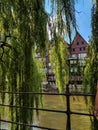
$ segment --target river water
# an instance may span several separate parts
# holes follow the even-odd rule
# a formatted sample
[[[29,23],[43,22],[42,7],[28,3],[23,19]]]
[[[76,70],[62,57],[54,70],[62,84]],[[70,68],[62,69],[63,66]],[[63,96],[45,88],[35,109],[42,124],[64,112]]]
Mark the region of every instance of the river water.
[[[62,113],[50,112],[46,112],[40,111],[39,118],[38,122],[39,126],[45,126],[43,127],[53,128],[61,130],[66,130],[66,114]],[[59,96],[47,95],[46,97],[46,94],[43,98],[44,104],[44,108],[58,110],[66,110],[66,99],[63,99],[63,98]],[[82,115],[71,115],[71,129],[74,130],[91,130],[90,127],[91,126],[90,117]],[[85,103],[85,101],[83,97],[72,97],[70,98],[71,104],[71,111],[84,113],[88,113],[88,109]]]
[[[35,120],[34,124],[40,126],[51,128],[57,129],[60,130],[66,130],[66,115],[65,113],[49,112],[44,111],[40,111],[39,114],[39,118],[36,117],[36,113],[35,116]],[[55,96],[51,95],[46,95],[44,96],[43,97],[43,108],[57,110],[66,110],[66,99],[65,99],[60,96],[54,95]],[[91,130],[90,128],[91,124],[90,119],[88,116],[78,115],[71,115],[71,130]],[[85,103],[85,101],[83,97],[72,97],[70,98],[71,106],[71,111],[84,113],[88,113],[88,109]],[[4,128],[8,126],[5,123],[4,125],[3,123],[2,128],[8,129],[6,128]],[[31,130],[40,130],[42,129],[34,128]]]

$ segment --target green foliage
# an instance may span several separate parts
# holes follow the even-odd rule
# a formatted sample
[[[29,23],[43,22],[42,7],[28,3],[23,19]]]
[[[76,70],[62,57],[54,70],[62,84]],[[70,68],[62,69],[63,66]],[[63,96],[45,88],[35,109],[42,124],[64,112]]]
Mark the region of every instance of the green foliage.
[[[91,92],[93,91],[94,94],[96,86],[96,85],[98,77],[98,73],[97,75],[98,69],[97,64],[98,54],[94,53],[94,50],[92,45],[89,45],[88,48],[88,56],[86,60],[86,65],[84,73],[85,78],[84,76],[84,81],[86,92],[87,90]]]
[[[69,34],[68,35],[71,42],[71,34],[72,30],[75,30],[73,29],[77,30],[76,27],[75,11],[75,6],[74,8],[75,2],[75,0],[51,0],[51,6],[52,8],[51,9],[54,17],[55,15],[57,22],[56,24],[55,24],[53,29],[55,30],[53,32],[55,36],[56,30],[58,28],[58,34],[60,37],[63,33],[65,37],[65,34]],[[55,27],[56,29],[54,29]]]
[[[45,49],[47,45],[47,22],[49,17],[45,10],[45,0],[10,0],[1,0],[0,3],[0,40],[4,41],[11,45],[11,49],[6,47],[2,48],[0,46],[0,91],[5,91],[14,92],[11,94],[1,94],[2,103],[4,103],[6,100],[8,105],[15,106],[19,106],[19,108],[14,107],[10,107],[9,113],[10,117],[10,120],[13,121],[21,123],[29,123],[29,124],[33,123],[33,111],[29,109],[26,109],[26,107],[34,107],[34,106],[38,107],[40,102],[42,98],[38,95],[26,93],[29,92],[41,92],[41,83],[43,79],[43,76],[41,72],[40,74],[40,66],[38,61],[34,58],[34,54],[36,50],[35,48],[36,48],[41,52],[45,53]],[[57,23],[61,26],[58,26],[58,31],[59,35],[63,30],[64,25],[65,26],[66,25],[61,23],[66,21],[67,25],[67,30],[70,35],[71,31],[71,27],[73,26],[75,27],[74,7],[74,3],[69,0],[65,1],[60,1],[56,0],[56,6],[55,7],[58,13],[58,19]],[[66,54],[66,50],[65,47],[64,49],[62,44],[56,46],[56,43],[54,51],[55,55],[57,58],[57,62],[58,68],[56,68],[56,73],[59,75],[56,75],[57,81],[58,86],[60,86],[60,91],[62,91],[61,86],[64,88],[66,84],[66,79],[68,78],[64,75],[67,74],[67,69],[64,57],[64,50]],[[15,125],[12,124],[11,127],[12,130],[27,130],[31,129],[25,126]],[[53,27],[53,32],[52,30],[54,37],[58,34],[56,32],[57,28]],[[14,94],[17,92],[22,92],[24,93]],[[64,14],[66,16],[64,21],[63,18]],[[55,1],[51,1],[52,5]],[[25,106],[25,109],[21,108]],[[42,61],[41,66],[43,63]],[[2,119],[2,114],[1,117]]]
[[[97,23],[98,15],[98,1],[94,1],[92,8],[92,36],[91,43],[88,47],[88,52],[87,63],[84,73],[84,81],[85,91],[88,92],[95,94],[96,92],[96,87],[98,80],[98,35],[97,37],[98,33],[98,21]],[[97,119],[94,118],[96,117],[92,118],[91,117],[92,124],[91,128],[93,129],[91,130],[97,130],[98,128],[98,123]],[[90,103],[88,104],[90,104],[89,107],[90,113],[92,113],[94,109],[95,97],[91,97]]]
[[[10,120],[17,122],[26,123],[33,123],[33,110],[24,108],[26,109],[21,108],[22,107],[32,107],[36,106],[38,108],[39,105],[41,101],[41,97],[37,95],[26,93],[29,92],[40,92],[42,91],[41,86],[42,88],[41,83],[43,79],[41,74],[39,70],[39,67],[43,67],[37,64],[40,64],[34,58],[35,47],[34,46],[45,48],[46,29],[44,28],[46,24],[45,19],[46,16],[44,12],[45,12],[43,6],[42,1],[39,1],[40,8],[38,7],[38,3],[35,1],[30,1],[30,3],[23,0],[21,1],[16,0],[15,2],[9,0],[8,2],[6,1],[1,1],[2,6],[0,12],[1,16],[0,23],[1,28],[0,29],[1,36],[1,40],[5,40],[12,46],[12,50],[4,47],[4,53],[0,47],[0,51],[1,59],[0,66],[1,70],[0,77],[1,80],[0,85],[2,91],[7,91],[15,93],[18,92],[25,92],[21,94],[10,94],[6,96],[10,99],[7,103],[7,104],[15,106],[19,106],[20,108],[12,108],[9,109]],[[23,129],[25,130],[30,129],[25,126],[15,125],[11,125],[11,129]],[[6,98],[4,94],[1,95],[2,100],[3,104]],[[5,37],[9,34],[9,38]],[[34,6],[34,10],[33,11],[32,5]],[[7,79],[7,85],[6,82],[6,77]]]
[[[63,40],[61,38],[57,38],[56,42],[54,42],[53,46],[50,51],[50,59],[52,66],[53,71],[55,75],[56,81],[56,86],[58,87],[59,91],[60,92],[64,92],[66,84],[68,83],[68,78],[69,74],[67,73],[69,73],[68,69],[69,71],[67,63],[68,54],[68,51],[66,45],[65,45]]]
[[[98,63],[98,54],[96,53],[95,52],[93,46],[94,43],[93,43],[89,45],[88,48],[88,53],[87,62],[84,72],[84,78],[83,82],[84,86],[84,92],[89,93],[95,94],[96,92],[96,86],[98,79],[98,68],[97,63],[98,65],[97,61]],[[90,97],[89,103],[88,101],[87,104],[88,102],[89,112],[92,113],[93,113],[95,100],[95,97]],[[98,126],[97,125],[98,123],[96,119],[94,118],[96,117],[92,118],[91,117],[92,127],[91,125],[92,130],[97,130]]]

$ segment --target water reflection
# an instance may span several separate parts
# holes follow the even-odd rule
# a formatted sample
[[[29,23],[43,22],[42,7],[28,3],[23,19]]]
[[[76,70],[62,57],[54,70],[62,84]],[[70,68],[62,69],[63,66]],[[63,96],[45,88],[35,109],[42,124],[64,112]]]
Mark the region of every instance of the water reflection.
[[[53,128],[61,130],[66,130],[66,114],[62,113],[50,112],[46,112],[40,111],[39,121],[38,121],[40,126],[48,127],[49,128]],[[66,99],[62,99],[62,97],[58,96],[52,96],[54,95],[48,96],[45,95],[43,98],[44,104],[44,108],[58,110],[66,110]],[[72,130],[83,130],[83,129],[87,130],[91,130],[90,127],[91,124],[90,119],[88,116],[78,115],[71,115],[71,126]],[[74,101],[72,97],[71,98],[71,110],[77,112],[88,113],[88,110],[85,104],[84,98],[83,97],[75,98],[75,99]]]

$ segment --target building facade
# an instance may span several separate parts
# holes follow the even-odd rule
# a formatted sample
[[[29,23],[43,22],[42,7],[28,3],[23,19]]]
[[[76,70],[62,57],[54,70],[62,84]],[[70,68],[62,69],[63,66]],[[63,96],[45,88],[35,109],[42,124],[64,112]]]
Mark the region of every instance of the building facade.
[[[74,84],[74,82],[76,82],[80,84],[81,84],[82,80],[82,75],[85,65],[86,64],[85,59],[87,55],[87,48],[88,44],[81,35],[77,32],[71,44],[69,44],[66,42],[64,43],[67,48],[68,48],[69,54],[68,60],[70,72],[70,77],[69,79],[72,84]],[[51,69],[51,64],[49,58],[49,54],[47,51],[46,56],[46,65],[47,71],[46,75],[47,77],[47,81],[48,85],[54,85],[56,80],[55,77],[55,76],[52,70]]]
[[[88,44],[81,35],[77,32],[75,37],[70,46],[71,51],[70,49],[71,57],[76,58],[82,59],[86,57],[87,55],[87,48]]]
[[[86,59],[85,61],[87,54],[87,48],[88,44],[81,35],[77,32],[75,37],[70,46],[70,56],[69,60],[70,68],[70,80],[72,83],[77,82],[79,84],[81,84],[83,79],[83,74],[86,63]]]

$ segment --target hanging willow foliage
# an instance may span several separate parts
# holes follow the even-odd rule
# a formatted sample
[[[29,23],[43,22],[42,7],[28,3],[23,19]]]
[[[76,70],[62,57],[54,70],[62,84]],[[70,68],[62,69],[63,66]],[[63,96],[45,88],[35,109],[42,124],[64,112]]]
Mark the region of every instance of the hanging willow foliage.
[[[86,67],[84,73],[84,87],[86,92],[89,92],[95,94],[96,92],[96,87],[98,80],[98,21],[97,23],[98,15],[98,1],[96,1],[98,0],[94,1],[94,3],[92,7],[92,37],[90,45],[88,47],[88,54]],[[88,102],[89,106],[90,113],[92,113],[94,109],[95,97],[91,97],[91,99],[89,103]],[[96,117],[92,118],[91,119],[92,124],[91,126],[92,130],[97,130],[98,128],[98,121],[94,118]]]
[[[64,40],[62,40],[62,39],[58,37],[56,40],[57,40],[55,44],[55,42],[54,40],[53,46],[50,51],[49,56],[50,54],[50,59],[52,66],[53,71],[55,75],[56,81],[56,85],[58,88],[59,92],[61,92],[61,93],[65,91],[65,87],[68,82],[69,69],[68,68],[67,61],[68,55],[68,51],[66,46],[64,42]]]
[[[11,49],[5,48],[0,66],[1,66],[1,82],[0,86],[2,91],[17,92],[41,92],[42,90],[41,88],[42,76],[40,72],[38,63],[35,61],[34,56],[35,47],[33,46],[37,45],[43,48],[45,48],[46,29],[45,30],[46,22],[46,17],[43,4],[42,1],[32,1],[28,2],[21,0],[23,1],[12,1],[8,0],[10,1],[2,1],[1,4],[1,10],[0,15],[1,13],[0,22],[1,27],[0,29],[1,34],[1,41],[5,39],[2,37],[10,36],[6,40],[12,47]],[[8,103],[13,106],[33,107],[36,106],[37,108],[41,99],[40,96],[32,95],[27,93],[23,94],[16,94],[18,95],[13,94],[9,94],[9,98]],[[33,111],[29,109],[25,109],[21,108],[20,109],[16,108],[10,108],[9,113],[10,120],[15,122],[24,123],[28,123],[32,124],[33,122]],[[16,125],[11,125],[11,129],[23,129],[25,130],[30,129],[23,125],[23,126]],[[4,94],[2,94],[2,102],[4,102]],[[7,78],[7,84],[5,84],[6,76]],[[1,54],[2,56],[2,48],[0,48]]]
[[[68,35],[71,42],[71,34],[72,30],[75,30],[73,29],[77,30],[76,27],[77,27],[76,24],[75,13],[75,9],[74,4],[75,6],[75,0],[51,0],[51,10],[52,14],[51,17],[56,20],[53,21],[55,21],[53,25],[52,31],[54,38],[57,33],[58,35],[56,36],[60,35],[58,36],[64,35],[65,37],[65,34],[69,34]]]
[[[9,116],[11,121],[22,123],[26,123],[32,124],[33,122],[33,113],[34,112],[29,109],[24,109],[21,107],[34,107],[34,106],[38,107],[40,103],[41,99],[41,97],[34,94],[30,94],[26,92],[40,92],[42,91],[41,87],[41,83],[43,78],[42,74],[40,72],[40,68],[43,64],[43,61],[42,63],[37,61],[34,56],[37,47],[37,51],[44,52],[45,54],[45,49],[47,45],[46,43],[47,41],[47,27],[48,15],[45,10],[45,0],[11,0],[0,0],[0,40],[7,42],[11,47],[12,48],[6,48],[8,47],[1,48],[0,46],[0,91],[6,91],[13,92],[13,93],[8,95],[2,94],[1,95],[2,104],[6,101],[8,105],[15,106],[19,106],[20,108],[11,107],[10,110],[7,110],[10,116]],[[71,37],[71,26],[76,27],[75,21],[74,8],[74,0],[51,0],[52,6],[52,7],[56,9],[55,14],[57,14],[57,20],[58,32],[56,32],[57,28],[53,27],[53,35],[56,39],[56,35],[59,34],[59,37],[62,32],[63,32],[65,24],[61,24],[65,22],[66,22],[66,28],[70,37]],[[56,54],[57,52],[60,59],[59,61],[57,61],[60,68],[59,67],[60,76],[63,75],[64,77],[65,79],[65,69],[63,74],[63,70],[60,71],[64,66],[66,66],[65,62],[64,61],[65,56],[63,52],[67,50],[63,49],[62,44],[56,46],[55,42],[55,54],[57,56]],[[11,124],[11,130],[28,130],[31,128],[29,128],[24,125],[15,125]],[[13,94],[17,92],[25,92],[22,94]],[[58,81],[59,86],[62,87],[64,86]],[[62,64],[60,65],[59,63],[62,59]],[[61,78],[57,77],[59,81],[60,80],[62,80]],[[58,40],[54,40],[58,42],[56,43],[60,42]],[[1,119],[3,115],[0,115]],[[63,91],[62,90],[60,87],[60,91]],[[60,51],[59,53],[59,49],[60,47]],[[64,80],[63,82],[65,86]],[[52,17],[54,14],[53,12]]]

